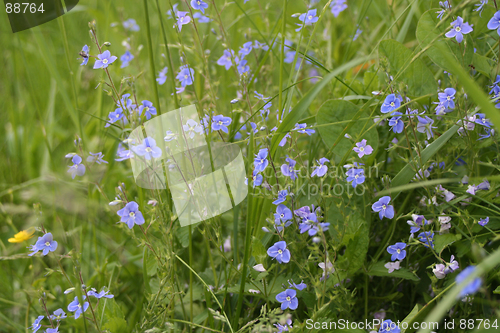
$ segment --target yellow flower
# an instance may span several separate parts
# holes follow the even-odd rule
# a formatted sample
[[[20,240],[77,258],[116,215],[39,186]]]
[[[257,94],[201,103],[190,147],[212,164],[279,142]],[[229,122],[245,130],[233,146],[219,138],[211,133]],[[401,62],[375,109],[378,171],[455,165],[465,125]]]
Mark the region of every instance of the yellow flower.
[[[27,240],[33,237],[35,230],[34,228],[29,228],[31,229],[21,231],[14,235],[14,237],[8,239],[8,242],[13,243],[19,243]]]

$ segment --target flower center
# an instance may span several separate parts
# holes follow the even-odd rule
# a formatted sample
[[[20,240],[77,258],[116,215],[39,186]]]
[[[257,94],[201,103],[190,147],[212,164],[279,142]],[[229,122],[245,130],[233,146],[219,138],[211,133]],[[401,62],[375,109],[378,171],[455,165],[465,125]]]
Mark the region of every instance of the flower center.
[[[224,123],[221,121],[219,121],[218,124],[221,125]]]
[[[45,246],[50,246],[50,242],[46,241],[48,242],[45,242]]]
[[[284,218],[284,214],[283,213],[279,215],[281,216],[279,217]]]
[[[288,301],[292,300],[291,299],[290,296],[287,296],[286,299]]]
[[[385,204],[381,206],[383,207],[382,208],[385,210],[387,207]]]
[[[359,149],[362,153],[364,151],[364,147],[360,147]]]
[[[184,17],[181,17],[180,20],[181,23],[183,23],[184,19]]]
[[[146,112],[150,111],[149,110],[149,107],[145,107],[144,110]]]
[[[313,16],[309,15],[308,18],[310,20],[314,19],[313,18]]]
[[[260,159],[262,160],[259,162],[263,163],[264,161],[264,159]]]
[[[461,27],[458,26],[455,28],[456,32],[460,32],[461,31]]]
[[[392,102],[391,101],[390,106],[394,107],[396,105],[394,104],[396,103]]]
[[[447,100],[451,100],[451,96],[447,96]]]
[[[278,251],[279,254],[282,254],[283,252],[280,248]]]
[[[108,59],[104,59],[101,61],[105,64],[109,63],[108,62]]]
[[[188,75],[184,75],[184,78],[187,79],[188,77]]]
[[[129,215],[130,217],[134,217],[135,215],[135,213],[134,212],[130,212]]]
[[[356,179],[360,176],[357,174],[354,176],[355,178]]]
[[[153,151],[152,150],[150,147],[148,147],[144,150],[149,153]]]
[[[399,249],[397,249],[397,253],[400,254],[401,252],[401,250]]]

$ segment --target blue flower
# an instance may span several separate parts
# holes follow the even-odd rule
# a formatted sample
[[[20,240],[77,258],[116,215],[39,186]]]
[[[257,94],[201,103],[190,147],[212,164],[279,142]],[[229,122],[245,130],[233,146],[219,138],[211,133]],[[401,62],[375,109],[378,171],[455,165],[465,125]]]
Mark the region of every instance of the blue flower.
[[[288,138],[292,138],[291,137],[290,133],[287,133],[282,139],[279,144],[280,147],[283,147],[286,143]]]
[[[388,320],[383,321],[379,329],[379,332],[388,333],[400,333],[401,331],[397,324],[391,320],[390,319],[386,319]]]
[[[306,123],[300,124],[297,123],[295,126],[294,130],[298,130],[297,132],[302,134],[306,134],[310,136],[310,135],[315,133],[315,130],[311,129],[306,129],[307,125]]]
[[[89,152],[90,157],[89,155],[87,158],[87,162],[92,163],[102,164],[103,163],[108,164],[108,162],[104,160],[103,159],[104,156],[102,152],[97,153],[93,153]]]
[[[67,317],[67,316],[63,309],[60,308],[55,311],[54,311],[53,315],[50,315],[50,319],[52,320],[56,320],[58,322],[62,319],[68,318]]]
[[[284,164],[281,166],[281,170],[284,176],[290,177],[293,180],[295,180],[297,176],[297,172],[294,169],[295,164],[296,166],[296,161],[287,156],[286,161],[289,164]]]
[[[278,196],[278,197],[275,201],[271,202],[275,205],[277,205],[282,203],[287,200],[286,199],[288,195],[288,191],[286,189],[284,190],[279,191]]]
[[[306,232],[307,230],[310,237],[316,235],[320,228],[324,231],[328,230],[330,224],[328,223],[319,223],[317,219],[317,216],[315,212],[313,212],[306,215],[306,216],[302,218],[302,222],[299,225],[299,230],[301,234]]]
[[[118,58],[115,56],[111,56],[111,54],[109,50],[107,50],[102,53],[103,54],[98,54],[98,60],[96,60],[94,65],[93,69],[106,68]]]
[[[191,5],[194,9],[199,10],[204,14],[205,13],[205,9],[208,8],[208,4],[206,3],[202,0],[192,0],[191,3]]]
[[[417,116],[419,123],[418,123],[416,128],[418,132],[427,134],[427,139],[429,139],[434,136],[432,129],[437,127],[432,126],[433,122],[435,121],[427,116],[422,117],[418,116]]]
[[[493,125],[492,124],[486,117],[484,113],[477,113],[476,116],[475,123],[489,128]]]
[[[130,61],[134,59],[134,57],[128,50],[120,57],[120,61],[122,61],[122,64],[120,68],[123,68],[128,66]]]
[[[317,22],[319,18],[316,16],[317,12],[316,8],[311,10],[308,10],[307,13],[304,13],[299,16],[299,20],[304,23],[302,24],[296,24],[300,26],[296,30],[296,31],[300,31],[304,25],[306,26],[311,25],[316,22]]]
[[[187,17],[188,12],[181,11],[177,11],[176,13],[177,19],[177,25],[180,32],[182,30],[182,26],[187,24],[191,22],[191,19],[188,15]]]
[[[165,67],[159,72],[158,77],[156,80],[157,81],[159,85],[163,85],[166,81],[167,77],[168,67]]]
[[[48,329],[44,332],[47,333],[59,333],[58,328],[58,327],[54,328],[46,328]]]
[[[285,311],[288,307],[291,311],[297,309],[298,305],[298,300],[296,296],[296,291],[293,289],[286,289],[286,290],[276,295],[276,300],[281,303],[281,309]]]
[[[333,0],[331,4],[330,4],[332,15],[333,13],[334,17],[338,17],[339,14],[343,11],[348,8],[347,4],[345,4],[346,0]]]
[[[464,23],[462,18],[459,15],[456,20],[451,23],[452,27],[453,26],[451,30],[445,34],[446,37],[451,38],[455,37],[457,42],[461,43],[463,39],[463,34],[467,34],[473,31],[473,29],[469,24],[468,22]]]
[[[156,146],[156,142],[153,138],[149,137],[146,137],[141,144],[136,146],[132,147],[132,150],[139,156],[144,156],[145,160],[150,160],[153,156],[153,158],[157,158],[161,156],[162,154],[162,150],[158,147]]]
[[[76,175],[81,176],[83,176],[85,173],[85,165],[81,164],[82,162],[82,158],[78,155],[74,155],[72,158],[73,165],[71,166],[69,166],[69,168],[67,172],[71,174],[72,178],[73,179],[74,179]]]
[[[479,12],[480,18],[485,5],[488,4],[488,0],[480,0],[480,4],[477,4],[474,6],[479,7],[473,10]]]
[[[42,315],[40,316],[38,316],[35,320],[33,324],[33,325],[29,328],[33,330],[33,333],[37,332],[41,327],[41,322],[44,318],[44,316]]]
[[[500,11],[497,11],[494,15],[490,20],[487,25],[488,29],[493,30],[497,30],[497,33],[500,37]]]
[[[212,126],[211,126],[214,131],[222,130],[223,132],[228,133],[228,129],[227,126],[229,126],[231,124],[232,120],[230,117],[225,117],[222,115],[217,115],[212,118]]]
[[[399,96],[394,95],[396,94],[391,94],[386,97],[386,98],[383,104],[382,103],[381,112],[383,113],[387,113],[392,112],[400,107],[401,105],[402,98]]]
[[[459,297],[466,297],[464,296],[475,294],[480,288],[482,284],[482,282],[480,278],[476,278],[462,289],[460,292]],[[459,284],[467,279],[469,275],[473,273],[476,268],[475,266],[469,266],[466,268],[456,276],[455,280],[457,284]]]
[[[403,249],[408,245],[405,243],[401,242],[397,242],[396,244],[388,246],[387,248],[387,252],[392,255],[391,257],[391,261],[402,260],[406,257],[406,250]]]
[[[390,200],[391,202],[391,197],[389,196],[384,196],[381,198],[375,203],[372,206],[373,211],[378,212],[381,220],[385,217],[391,220],[394,216],[394,209],[392,205],[389,205]]]
[[[157,110],[156,109],[153,105],[153,103],[147,100],[143,100],[142,103],[143,104],[139,106],[139,111],[138,109],[139,115],[140,116],[142,116],[142,113],[144,110],[146,118],[149,120],[152,116],[157,114]]]
[[[276,224],[279,224],[284,223],[292,219],[293,216],[291,210],[285,205],[281,204],[279,205],[278,205],[276,209],[276,213],[274,213],[275,221]]]
[[[429,245],[433,248],[434,248],[433,237],[434,237],[434,233],[430,231],[425,231],[427,232],[423,232],[418,235],[419,239],[423,244],[425,247],[429,247]]]
[[[407,220],[407,224],[411,226],[410,234],[411,233],[412,234],[417,232],[421,230],[425,225],[429,225],[430,223],[429,221],[425,219],[424,215],[422,215],[412,214],[412,220]]]
[[[296,284],[292,279],[291,283],[290,280],[288,282],[290,287],[293,288],[294,288],[300,291],[308,287],[307,286],[302,280],[300,284]]]
[[[74,318],[77,319],[87,310],[89,306],[89,302],[85,302],[86,296],[82,296],[84,302],[83,306],[79,303],[78,298],[79,297],[75,296],[74,300],[69,304],[67,308],[69,312],[74,312]]]
[[[484,227],[486,225],[489,223],[489,217],[485,217],[487,218],[481,219],[479,220],[478,224]]]
[[[254,170],[252,176],[252,180],[253,184],[252,184],[254,188],[261,185],[263,181],[263,176],[256,170]]]
[[[109,298],[109,299],[114,297],[114,295],[110,294],[109,295],[109,291],[105,291],[103,288],[100,292],[97,292],[93,287],[92,290],[87,293],[90,296],[92,296],[99,299],[104,297],[105,298]]]
[[[122,144],[123,143],[119,143],[117,151],[117,154],[118,158],[114,160],[119,161],[123,161],[131,158],[134,156],[132,151],[125,148]]]
[[[242,75],[248,73],[248,72],[250,69],[248,65],[247,64],[247,60],[242,58],[238,64],[237,69],[239,74]]]
[[[82,56],[83,60],[81,64],[81,66],[83,65],[87,65],[89,58],[89,49],[88,45],[84,45],[80,54]]]
[[[131,31],[139,31],[140,29],[141,28],[137,25],[136,20],[131,18],[127,20],[122,23],[124,28]]]
[[[360,142],[357,142],[355,147],[353,149],[358,155],[359,158],[361,158],[365,155],[369,155],[373,152],[373,148],[369,145],[367,145],[367,141],[368,140],[364,139]]]
[[[268,162],[267,158],[268,154],[268,149],[266,148],[262,148],[264,149],[260,149],[258,155],[257,153],[254,160],[254,164],[255,170],[257,170],[259,172],[263,172],[266,167],[267,167],[269,162]]]
[[[269,46],[268,45],[264,43],[260,43],[259,41],[255,40],[254,42],[254,46],[252,47],[256,48],[263,49],[261,50],[267,51],[269,50]]]
[[[290,252],[287,248],[287,245],[285,241],[281,241],[277,242],[267,250],[267,254],[271,257],[277,260],[280,264],[283,263],[288,263],[290,260]]]
[[[349,182],[352,182],[352,186],[355,188],[358,184],[360,184],[364,183],[365,179],[364,170],[362,169],[350,168],[346,173],[347,179],[345,179]]]
[[[253,48],[253,42],[247,42],[243,44],[243,45],[238,52],[240,56],[244,57],[249,54],[250,54]]]
[[[289,327],[291,330],[292,326],[292,322],[291,318],[288,318],[286,322],[287,323],[283,325],[279,323],[273,324],[279,331],[275,333],[282,333],[286,331],[287,332],[289,331]],[[247,1],[249,0],[245,0],[245,2]]]
[[[207,23],[211,22],[211,20],[210,18],[205,16],[198,12],[197,12],[193,14],[193,18],[197,19],[199,23]]]
[[[145,223],[145,220],[142,214],[139,210],[139,205],[134,201],[130,201],[132,202],[127,203],[125,207],[117,211],[117,216],[118,214],[121,218],[120,222],[122,222],[126,223],[130,230],[133,228],[134,224],[141,225]]]
[[[394,112],[391,114],[395,117],[390,118],[389,122],[388,123],[391,127],[394,133],[399,133],[403,132],[404,128],[404,123],[401,116],[402,116],[402,113],[400,112]]]
[[[185,87],[193,84],[194,70],[187,65],[185,65],[180,67],[180,72],[177,74],[176,79],[180,81],[182,87]]]
[[[110,120],[106,122],[105,128],[109,127],[112,123],[114,123],[119,120],[123,118],[124,116],[123,110],[120,108],[118,108],[114,111],[109,113],[108,117],[109,119]]]
[[[445,108],[450,109],[454,109],[455,107],[454,99],[455,99],[456,90],[453,88],[446,88],[443,93],[438,93],[438,97],[440,102]]]
[[[223,51],[223,56],[222,56],[217,60],[217,64],[221,66],[225,66],[225,69],[228,70],[233,64],[233,60],[235,64],[239,62],[239,58],[235,55],[233,50],[227,49]]]
[[[203,127],[195,121],[192,119],[188,119],[185,125],[183,125],[183,129],[185,133],[186,131],[187,136],[192,139],[194,138],[196,133],[201,134],[203,133]]]
[[[311,174],[311,177],[317,176],[318,177],[322,177],[327,173],[328,169],[328,167],[323,163],[330,162],[329,160],[323,157],[318,161],[317,162],[319,165],[315,167],[315,168]]]

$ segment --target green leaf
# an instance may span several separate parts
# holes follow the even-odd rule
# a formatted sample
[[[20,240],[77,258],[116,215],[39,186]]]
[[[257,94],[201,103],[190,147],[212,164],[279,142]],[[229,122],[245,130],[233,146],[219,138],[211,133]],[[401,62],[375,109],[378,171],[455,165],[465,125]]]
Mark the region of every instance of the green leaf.
[[[434,94],[438,88],[432,72],[427,67],[421,59],[417,59],[413,60],[414,54],[402,44],[394,40],[384,40],[379,45],[379,56],[387,59],[390,70],[390,74],[394,77],[396,81],[401,81],[408,86],[408,94],[411,96],[421,96],[429,94]]]
[[[450,72],[451,68],[448,60],[440,49],[442,48],[446,49],[455,61],[466,67],[472,62],[474,52],[474,48],[471,37],[469,35],[465,35],[464,41],[460,44],[454,39],[444,37],[443,33],[450,30],[450,26],[447,21],[438,19],[435,13],[440,10],[435,8],[427,11],[422,15],[417,25],[416,36],[422,49],[429,49],[425,52],[433,62],[445,70]]]
[[[122,318],[112,317],[102,326],[102,330],[103,329],[109,330],[109,332],[127,332],[129,331],[127,322],[126,320]]]
[[[156,274],[158,267],[158,263],[156,257],[153,255],[148,255],[146,265],[147,276],[153,276]]]
[[[473,63],[475,70],[489,78],[491,77],[492,67],[493,69],[494,62],[493,60],[487,57],[475,53],[473,57]]]
[[[270,155],[276,160],[276,153],[280,142],[287,133],[294,128],[296,123],[303,118],[304,114],[320,92],[330,81],[340,74],[373,58],[372,56],[367,56],[365,57],[357,58],[333,70],[329,73],[310,90],[301,99],[292,110],[282,121],[272,138],[271,143]]]
[[[439,253],[447,246],[461,239],[463,235],[459,234],[455,234],[447,233],[449,234],[437,235],[434,237],[435,249],[436,252]]]
[[[407,316],[403,321],[403,323],[407,323],[407,324],[409,328],[409,323],[411,323],[417,315],[420,310],[423,307],[419,304],[416,304],[413,309]],[[404,329],[401,331],[404,333],[407,331]],[[400,325],[404,327],[406,326]]]
[[[342,100],[328,100],[319,109],[316,117],[318,125],[318,130],[326,146],[330,149],[347,125],[353,118],[360,108],[352,103]],[[341,157],[352,150],[352,141],[345,139],[340,141],[332,150],[333,153]],[[378,134],[375,127],[362,134],[360,140],[365,138],[375,151],[378,147]],[[356,137],[363,129],[367,122],[372,123],[371,118],[370,120],[366,112],[366,119],[357,121],[354,123],[348,132],[352,137]]]
[[[406,164],[404,168],[394,177],[391,183],[392,190],[386,191],[379,192],[379,196],[390,194],[394,197],[398,195],[403,189],[397,187],[401,187],[407,184],[414,178],[416,174],[415,168],[416,162]],[[460,126],[454,125],[421,152],[421,159],[424,164],[443,147],[446,142],[456,133]],[[420,158],[417,157],[418,165],[420,164]],[[417,170],[421,168],[418,166]]]
[[[261,240],[256,237],[252,237],[252,254],[254,257],[257,263],[263,263],[264,261],[267,257],[267,252],[261,241]]]
[[[377,262],[370,268],[366,274],[372,276],[383,276],[381,277],[387,276],[391,277],[400,278],[416,281],[420,280],[418,276],[417,276],[406,268],[401,268],[398,270],[396,270],[391,273],[389,273],[387,268],[383,265],[387,264],[384,262]]]

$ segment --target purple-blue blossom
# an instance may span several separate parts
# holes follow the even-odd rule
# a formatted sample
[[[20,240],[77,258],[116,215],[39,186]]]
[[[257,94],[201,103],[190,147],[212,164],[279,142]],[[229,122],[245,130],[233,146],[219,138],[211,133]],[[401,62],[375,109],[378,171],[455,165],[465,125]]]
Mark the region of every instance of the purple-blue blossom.
[[[288,163],[282,165],[281,168],[282,174],[287,177],[289,177],[293,180],[295,180],[297,176],[297,172],[294,170],[295,164],[296,166],[296,161],[287,156],[286,158],[286,162]]]
[[[391,220],[394,216],[394,207],[391,205],[389,205],[391,198],[390,196],[384,196],[381,198],[371,206],[374,212],[378,212],[381,220],[385,217]]]
[[[385,99],[381,107],[381,112],[383,113],[387,113],[392,112],[399,108],[401,106],[402,98],[399,96],[394,95],[396,94],[389,94]]]
[[[434,237],[434,233],[430,231],[423,231],[425,232],[421,232],[418,236],[419,240],[422,242],[425,247],[429,247],[429,245],[433,248],[434,248],[433,237]]]
[[[146,137],[141,144],[140,144],[136,146],[132,147],[133,152],[139,156],[144,156],[145,160],[149,160],[152,158],[159,158],[162,154],[162,149],[156,146],[156,142],[153,138],[149,137]]]
[[[231,124],[232,120],[230,117],[226,117],[222,115],[216,115],[218,116],[214,116],[212,120],[212,126],[211,126],[214,131],[222,130],[223,132],[228,133],[228,129],[227,126],[229,126]]]
[[[286,290],[276,295],[276,300],[281,303],[281,308],[283,311],[287,309],[293,310],[297,309],[298,305],[298,300],[296,296],[296,291],[293,289],[286,289]]]
[[[350,168],[346,173],[347,178],[345,179],[349,182],[352,182],[353,189],[354,188],[359,184],[360,184],[364,183],[365,179],[364,170],[362,169]]]
[[[438,127],[432,126],[434,122],[435,121],[427,116],[423,116],[425,117],[418,116],[418,121],[419,121],[416,128],[418,132],[427,134],[427,139],[433,138],[434,136],[432,129]]]
[[[76,175],[81,176],[85,174],[86,169],[84,164],[82,164],[82,159],[79,155],[75,155],[72,157],[72,161],[73,165],[69,166],[69,168],[67,172],[71,174],[72,178],[73,179],[74,179]]]
[[[32,325],[32,326],[29,327],[33,332],[34,333],[38,331],[41,327],[41,322],[45,317],[42,315],[41,315],[37,317]]]
[[[192,0],[191,3],[191,5],[194,9],[199,10],[204,14],[205,13],[205,9],[208,8],[208,4],[202,0]]]
[[[402,113],[400,112],[394,112],[392,113],[393,117],[389,119],[388,125],[391,127],[393,132],[396,133],[402,133],[404,129],[404,123],[402,119]]]
[[[290,260],[290,252],[287,248],[287,245],[285,241],[278,241],[267,250],[267,254],[271,257],[277,260],[280,264],[283,263],[288,263]]]
[[[305,13],[301,14],[298,19],[302,22],[304,23],[300,24],[296,24],[300,27],[296,29],[296,31],[300,31],[301,30],[303,26],[307,26],[311,25],[316,22],[317,22],[319,18],[316,16],[317,12],[317,9],[313,9],[309,10]]]
[[[145,223],[145,220],[142,213],[139,210],[139,206],[135,201],[131,201],[125,205],[125,207],[116,212],[121,217],[120,222],[122,222],[126,223],[130,230],[131,229],[132,229],[134,225],[141,225]]]
[[[77,296],[75,296],[74,300],[69,304],[67,308],[69,312],[74,312],[74,318],[77,319],[87,310],[89,306],[89,302],[85,301],[86,297],[87,296],[82,296],[83,301],[84,299],[83,307],[80,303]]]
[[[67,318],[67,316],[63,309],[61,308],[60,308],[55,311],[54,311],[52,315],[50,315],[50,319],[58,322],[62,320],[63,319]]]
[[[239,61],[239,58],[235,55],[233,50],[227,49],[223,51],[223,55],[217,60],[217,64],[221,66],[225,66],[225,69],[228,70],[233,65],[233,61],[236,65]]]
[[[247,42],[243,44],[243,45],[238,52],[241,57],[245,57],[246,55],[250,54],[253,48],[253,42]]]
[[[387,248],[387,252],[392,255],[391,256],[391,260],[394,261],[399,260],[403,260],[406,256],[406,250],[403,250],[406,248],[407,244],[402,242],[397,242],[396,244],[388,246]]]
[[[98,60],[96,60],[94,65],[93,69],[106,68],[116,60],[118,58],[115,56],[111,56],[111,54],[109,50],[107,50],[102,53],[103,54],[98,54]]]
[[[127,50],[120,58],[120,60],[122,63],[120,67],[121,68],[127,67],[129,65],[130,61],[134,59],[134,56]]]
[[[454,109],[455,107],[454,99],[455,99],[456,90],[453,88],[447,88],[442,92],[438,93],[438,97],[441,104],[447,109]]]
[[[500,11],[497,11],[494,15],[489,21],[487,25],[488,29],[493,30],[497,30],[497,33],[500,37]]]
[[[189,13],[187,12],[182,11],[178,11],[176,12],[177,20],[177,26],[180,32],[182,30],[182,26],[187,24],[191,22],[191,20],[190,16],[186,15]]]
[[[483,227],[489,223],[489,217],[485,217],[487,218],[480,219],[478,223],[479,225],[483,226]]]
[[[163,85],[166,82],[167,78],[168,67],[165,67],[159,72],[158,77],[157,79],[156,77],[156,81],[157,81],[159,85]]]
[[[330,162],[329,160],[323,157],[318,161],[317,162],[319,165],[315,167],[311,174],[311,177],[317,176],[318,177],[322,177],[327,173],[328,169],[328,167],[323,163]]]
[[[255,170],[257,170],[259,172],[263,172],[266,167],[267,167],[269,162],[268,162],[267,158],[268,154],[268,149],[266,148],[264,148],[259,150],[258,154],[255,155],[254,164]]]
[[[333,0],[330,5],[331,9],[331,13],[336,17],[343,11],[348,8],[347,4],[346,3],[345,4],[346,0]]]
[[[139,114],[139,116],[142,116],[143,111],[144,112],[147,119],[147,120],[151,119],[152,115],[156,115],[157,114],[157,110],[156,109],[153,105],[153,103],[147,100],[143,100],[141,103],[143,104],[141,105],[140,105],[138,110]]]
[[[369,155],[373,152],[373,148],[369,145],[367,145],[367,141],[368,140],[364,139],[360,142],[357,142],[355,145],[357,146],[352,149],[358,154],[359,159],[360,158],[361,158],[365,155]]]
[[[480,288],[482,284],[481,278],[478,277],[474,279],[460,291],[459,297],[461,298],[466,296],[475,294]],[[455,281],[458,285],[464,281],[476,270],[476,266],[469,266],[466,268],[456,276]]]
[[[274,205],[277,205],[282,203],[287,200],[286,199],[288,195],[288,191],[286,189],[278,192],[278,198],[274,201],[273,202]]]
[[[88,45],[84,45],[80,53],[83,59],[81,65],[87,65],[89,58],[89,49]]]
[[[136,22],[136,20],[132,18],[130,18],[122,23],[124,28],[131,31],[139,31],[140,29],[140,28]]]
[[[458,43],[461,43],[463,39],[463,35],[472,32],[473,30],[472,26],[468,23],[466,22],[464,23],[462,18],[459,15],[456,20],[451,23],[452,27],[450,31],[445,34],[446,37],[451,38],[455,38]]]

